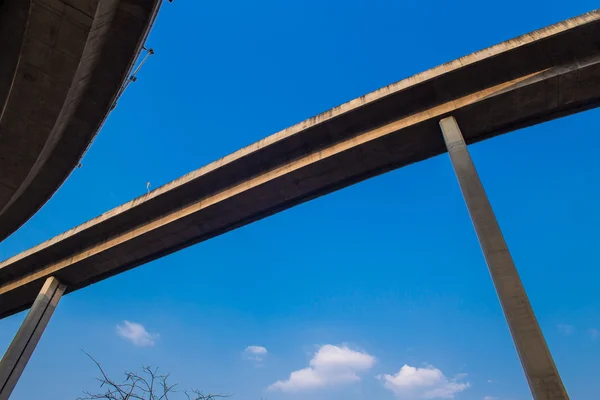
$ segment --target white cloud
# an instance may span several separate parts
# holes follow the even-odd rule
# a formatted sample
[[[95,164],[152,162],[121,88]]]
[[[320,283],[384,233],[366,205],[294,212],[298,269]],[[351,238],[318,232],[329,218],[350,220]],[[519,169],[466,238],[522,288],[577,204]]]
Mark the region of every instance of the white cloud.
[[[346,346],[340,347],[328,344],[321,347],[313,356],[309,363],[309,367],[292,372],[287,380],[281,380],[276,382],[269,386],[269,390],[278,390],[286,392],[293,392],[330,386],[350,383],[360,381],[359,372],[368,370],[375,364],[375,358],[367,353],[352,350]]]
[[[268,354],[268,352],[266,348],[262,346],[258,346],[252,345],[251,346],[247,346],[243,353],[243,354],[246,359],[256,361],[257,363],[261,363]]]
[[[124,320],[122,325],[116,325],[116,331],[118,335],[134,344],[136,346],[143,347],[147,347],[154,346],[160,335],[155,333],[150,333],[146,330],[144,326],[138,323],[128,321]]]
[[[497,397],[489,396],[485,396],[484,395],[483,400],[498,400]]]
[[[268,352],[266,348],[262,346],[258,346],[252,345],[247,347],[246,346],[245,353],[249,354],[260,355],[266,355]]]
[[[378,377],[384,381],[384,387],[395,393],[398,398],[402,400],[429,399],[453,399],[455,394],[463,391],[470,387],[470,383],[459,381],[467,375],[463,374],[452,379],[445,376],[442,371],[432,366],[428,366],[421,368],[405,365],[394,375],[387,374]]]
[[[588,330],[588,332],[592,340],[593,340],[597,339],[600,335],[600,331],[599,330],[595,328],[592,328]]]
[[[566,336],[568,336],[574,333],[575,331],[575,327],[571,325],[560,323],[562,324],[558,324],[557,327],[560,333]]]

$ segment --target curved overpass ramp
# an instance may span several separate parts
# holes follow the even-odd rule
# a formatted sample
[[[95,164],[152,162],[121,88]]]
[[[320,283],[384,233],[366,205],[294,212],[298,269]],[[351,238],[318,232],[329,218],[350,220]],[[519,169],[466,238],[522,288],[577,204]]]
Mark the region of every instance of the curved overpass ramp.
[[[521,128],[585,110],[600,105],[600,10],[598,10],[525,35],[464,57],[393,84],[349,102],[255,143],[102,215],[33,248],[0,263],[0,319],[30,307],[46,278],[53,276],[65,284],[68,293],[176,251],[323,195],[388,171],[430,158],[447,150],[438,124],[440,120],[452,114],[458,121],[468,144]]]
[[[162,0],[2,0],[0,4],[0,241],[10,235],[31,217],[52,195],[76,166],[102,125],[135,61]]]

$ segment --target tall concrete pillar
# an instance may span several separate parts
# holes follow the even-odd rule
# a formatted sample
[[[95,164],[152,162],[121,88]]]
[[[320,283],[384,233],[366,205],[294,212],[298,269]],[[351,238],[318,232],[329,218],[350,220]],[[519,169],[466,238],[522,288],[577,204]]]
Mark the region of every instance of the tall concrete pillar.
[[[52,314],[64,292],[65,286],[53,277],[49,277],[44,284],[34,303],[12,342],[0,362],[0,400],[8,400],[35,348],[47,325]]]
[[[458,125],[454,117],[441,119],[440,125],[449,155],[490,272],[494,284],[527,379],[532,393],[535,400],[569,400],[568,396],[546,343],[524,288],[483,187],[469,153]]]

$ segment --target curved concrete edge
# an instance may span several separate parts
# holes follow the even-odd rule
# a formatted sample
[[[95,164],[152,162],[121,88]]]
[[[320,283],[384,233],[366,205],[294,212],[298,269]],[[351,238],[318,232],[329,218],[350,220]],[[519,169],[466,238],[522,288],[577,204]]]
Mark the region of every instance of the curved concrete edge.
[[[78,66],[62,107],[50,134],[33,166],[17,191],[0,212],[0,239],[4,239],[15,231],[42,207],[75,168],[104,123],[120,90],[133,68],[163,0],[136,1],[132,0],[100,1]]]
[[[0,49],[2,49],[2,56],[0,59],[0,122],[11,89],[19,62],[24,36],[26,31],[31,3],[30,0],[5,0],[0,7]],[[0,204],[3,204],[2,198]]]
[[[2,57],[0,57],[0,210],[11,198],[16,185],[10,185],[2,172],[5,168],[1,167],[11,163],[14,156],[11,146],[6,145],[6,138],[8,125],[6,119],[3,118],[19,67],[24,40],[29,20],[31,5],[30,0],[6,0],[0,7],[0,48],[2,52]]]

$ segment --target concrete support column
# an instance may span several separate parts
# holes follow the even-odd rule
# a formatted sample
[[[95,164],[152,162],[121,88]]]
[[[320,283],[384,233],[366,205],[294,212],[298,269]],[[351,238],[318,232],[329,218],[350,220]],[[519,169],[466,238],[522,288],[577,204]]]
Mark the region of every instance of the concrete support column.
[[[53,277],[49,277],[44,284],[34,303],[8,349],[0,362],[0,400],[8,400],[35,348],[47,325],[52,314],[64,292],[65,286]]]
[[[477,235],[519,356],[532,393],[535,400],[565,400],[569,398],[555,365],[529,301],[490,204],[469,153],[458,125],[453,116],[441,120],[440,125],[449,155]]]

